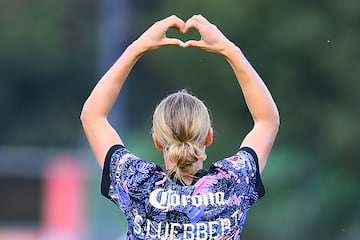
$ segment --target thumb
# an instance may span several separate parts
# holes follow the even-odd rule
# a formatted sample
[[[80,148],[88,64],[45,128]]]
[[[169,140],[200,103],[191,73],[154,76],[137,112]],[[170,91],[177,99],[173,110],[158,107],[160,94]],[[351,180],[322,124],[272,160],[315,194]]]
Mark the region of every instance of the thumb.
[[[189,40],[183,44],[183,47],[201,47],[202,45],[200,41],[196,40]]]
[[[177,46],[183,46],[184,44],[184,42],[176,38],[167,38],[165,42],[165,45],[169,45],[170,47],[170,45]]]

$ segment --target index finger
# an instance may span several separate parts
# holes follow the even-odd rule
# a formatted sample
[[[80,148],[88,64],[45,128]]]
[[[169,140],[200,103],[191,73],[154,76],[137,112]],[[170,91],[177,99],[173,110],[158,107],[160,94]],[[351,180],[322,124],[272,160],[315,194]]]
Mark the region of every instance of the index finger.
[[[195,15],[188,19],[185,24],[184,31],[185,32],[192,28],[199,30],[203,27],[202,26],[210,25],[211,24],[206,18],[201,15]]]
[[[166,28],[174,28],[180,30],[178,31],[183,31],[183,30],[185,23],[184,21],[175,15],[172,15],[160,21],[161,23],[166,25]]]

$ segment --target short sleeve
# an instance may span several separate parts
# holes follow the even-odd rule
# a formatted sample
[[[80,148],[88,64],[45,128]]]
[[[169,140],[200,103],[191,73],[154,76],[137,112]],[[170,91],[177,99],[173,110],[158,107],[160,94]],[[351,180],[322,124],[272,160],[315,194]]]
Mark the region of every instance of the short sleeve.
[[[116,204],[121,209],[124,211],[129,208],[130,204],[135,201],[140,201],[145,198],[153,188],[159,177],[164,176],[161,169],[157,164],[148,162],[139,158],[128,151],[124,146],[118,145],[114,145],[109,150],[105,159],[101,183],[101,194]]]
[[[248,147],[243,147],[234,155],[223,160],[217,162],[213,164],[210,168],[210,172],[216,172],[219,178],[230,179],[234,179],[234,191],[240,191],[235,194],[244,194],[244,197],[249,199],[251,203],[255,202],[265,195],[265,189],[261,179],[258,162],[257,156],[254,150]]]

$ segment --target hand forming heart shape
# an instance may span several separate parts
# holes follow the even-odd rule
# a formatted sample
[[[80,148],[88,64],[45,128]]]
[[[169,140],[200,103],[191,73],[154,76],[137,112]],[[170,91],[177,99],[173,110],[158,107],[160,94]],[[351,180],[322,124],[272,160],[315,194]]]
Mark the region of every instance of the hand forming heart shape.
[[[167,32],[166,33],[167,38],[175,38],[180,40],[184,43],[190,40],[197,40],[197,41],[201,40],[201,36],[198,30],[194,28],[187,30],[187,32],[183,32],[176,28],[169,28]]]
[[[229,42],[219,29],[214,25],[210,23],[207,19],[200,15],[195,15],[189,19],[185,22],[181,19],[174,15],[157,22],[150,27],[139,39],[143,39],[145,41],[141,41],[145,46],[145,48],[149,50],[153,50],[161,47],[170,45],[184,47],[196,47],[204,49],[211,52],[218,52],[223,49],[223,45]],[[177,29],[180,33],[185,34],[191,29],[195,29],[198,33],[200,35],[200,39],[197,40],[193,39],[188,40],[184,42],[178,38],[181,36],[175,37],[168,37],[167,34],[170,29]]]

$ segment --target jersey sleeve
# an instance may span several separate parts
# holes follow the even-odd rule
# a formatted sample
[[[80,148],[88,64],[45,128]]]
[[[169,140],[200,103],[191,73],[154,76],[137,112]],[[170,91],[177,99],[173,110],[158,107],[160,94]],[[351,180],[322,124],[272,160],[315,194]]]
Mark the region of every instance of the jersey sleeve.
[[[254,150],[248,147],[242,147],[236,154],[223,160],[216,162],[210,167],[210,171],[217,174],[218,178],[229,179],[234,179],[232,188],[234,192],[238,191],[245,195],[244,197],[250,201],[250,205],[254,203],[264,196],[265,190],[260,174],[257,156]]]
[[[153,188],[159,176],[163,176],[161,168],[156,164],[145,161],[129,152],[124,146],[118,145],[114,145],[109,150],[105,159],[101,183],[101,194],[116,204],[121,209],[124,211],[128,210],[131,205],[134,201],[140,201],[146,197]]]

